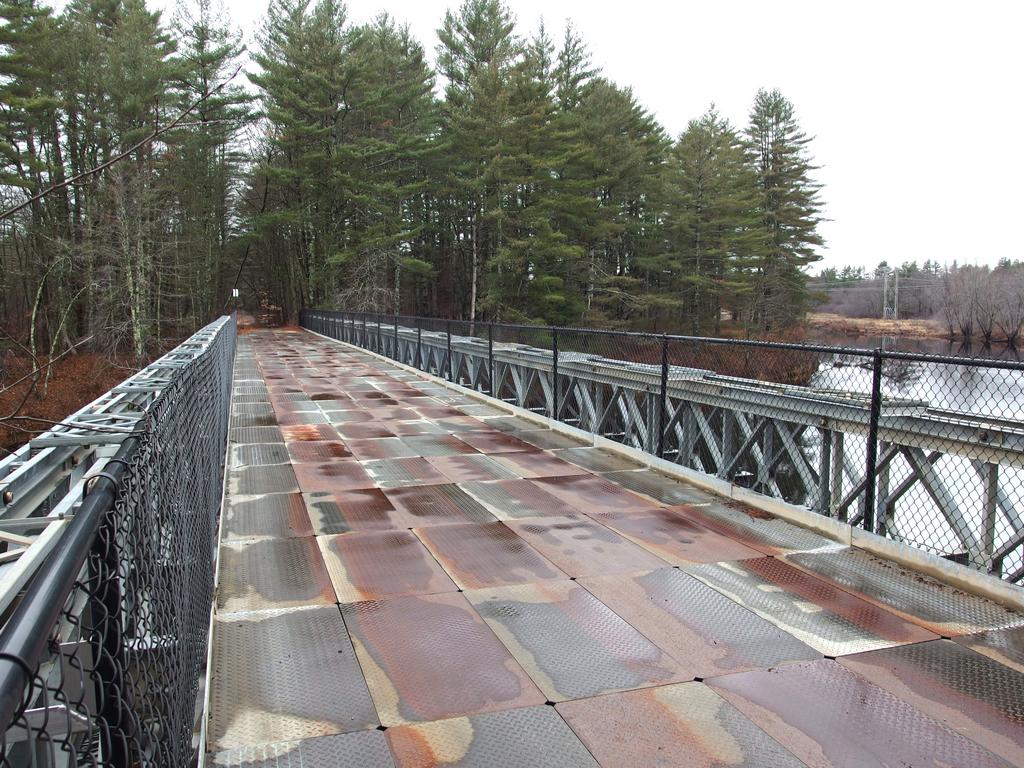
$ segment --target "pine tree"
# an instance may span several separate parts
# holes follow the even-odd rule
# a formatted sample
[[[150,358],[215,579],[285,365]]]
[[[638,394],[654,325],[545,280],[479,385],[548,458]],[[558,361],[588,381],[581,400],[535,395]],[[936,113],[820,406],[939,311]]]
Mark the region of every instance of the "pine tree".
[[[810,176],[816,168],[809,158],[807,149],[811,139],[799,128],[792,104],[777,90],[770,91],[760,90],[756,97],[747,132],[754,153],[762,219],[766,242],[762,253],[752,267],[751,288],[745,310],[745,319],[749,330],[768,331],[791,324],[805,313],[809,298],[804,268],[819,259],[816,248],[824,243],[817,229],[820,220],[820,187]]]

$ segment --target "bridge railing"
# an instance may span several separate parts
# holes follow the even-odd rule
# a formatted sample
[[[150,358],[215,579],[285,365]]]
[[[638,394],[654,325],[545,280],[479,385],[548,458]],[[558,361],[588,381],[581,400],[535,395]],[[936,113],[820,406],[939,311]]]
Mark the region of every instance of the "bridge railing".
[[[192,763],[197,696],[205,665],[229,414],[235,335],[234,317],[222,317],[158,360],[0,463],[0,539],[7,547],[0,557],[0,604],[4,618],[0,636],[0,766],[186,766]]]
[[[1024,582],[1024,365],[1021,361],[938,356],[821,345],[751,341],[316,310],[304,310],[301,321],[305,328],[377,353],[492,396],[735,485],[789,502],[1018,583]],[[625,474],[615,478],[627,484],[638,480]]]

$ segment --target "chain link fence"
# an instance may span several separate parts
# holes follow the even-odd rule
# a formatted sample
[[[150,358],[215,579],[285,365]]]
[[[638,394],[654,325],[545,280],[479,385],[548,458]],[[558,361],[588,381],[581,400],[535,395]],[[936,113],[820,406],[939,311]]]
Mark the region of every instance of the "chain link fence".
[[[306,310],[301,321],[307,329],[362,347],[508,402],[702,473],[855,525],[1017,583],[1024,583],[1024,362],[948,357],[831,346],[722,339]]]
[[[221,498],[235,340],[234,318],[223,318],[201,344],[194,337],[164,359],[169,374],[131,433],[85,486],[87,492],[55,548],[40,567],[0,631],[0,712],[5,727],[0,742],[0,766],[162,766],[178,768],[192,764],[200,682],[204,674],[214,578],[216,533]]]

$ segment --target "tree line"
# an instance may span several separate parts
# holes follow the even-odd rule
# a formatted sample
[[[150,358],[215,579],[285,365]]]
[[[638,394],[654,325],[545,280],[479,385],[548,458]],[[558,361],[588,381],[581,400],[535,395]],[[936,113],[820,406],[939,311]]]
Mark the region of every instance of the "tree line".
[[[163,337],[188,330],[221,311],[237,286],[244,304],[293,318],[304,305],[471,319],[638,327],[691,332],[715,331],[726,317],[751,333],[779,330],[799,319],[810,301],[805,268],[817,259],[821,202],[809,145],[791,104],[778,90],[757,92],[746,126],[733,126],[711,107],[673,140],[628,89],[602,76],[571,23],[553,36],[543,24],[525,35],[501,0],[467,0],[440,20],[434,66],[409,29],[385,14],[367,24],[352,24],[341,0],[272,0],[251,52],[213,0],[184,1],[166,23],[140,0],[73,0],[58,14],[36,0],[1,0],[0,16],[0,210],[0,323],[37,353],[61,349],[91,333],[141,356]],[[247,66],[249,86],[230,77],[240,65]]]

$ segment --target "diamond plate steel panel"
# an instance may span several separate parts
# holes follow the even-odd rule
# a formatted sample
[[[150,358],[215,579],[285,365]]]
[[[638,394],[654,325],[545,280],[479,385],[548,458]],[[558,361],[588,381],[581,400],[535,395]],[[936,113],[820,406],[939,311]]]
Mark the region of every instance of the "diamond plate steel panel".
[[[507,415],[507,412],[497,407],[483,403],[474,402],[474,403],[459,406],[459,410],[464,414],[478,418],[492,418]]]
[[[498,519],[511,519],[550,516],[571,516],[580,512],[563,501],[547,493],[534,483],[525,479],[490,482],[474,482],[459,484],[463,489],[490,510]]]
[[[223,531],[225,540],[260,537],[287,538],[313,536],[313,530],[301,494],[272,494],[253,497],[233,497],[229,496],[225,498],[223,517]]]
[[[503,432],[514,433],[540,431],[551,431],[543,424],[536,422],[517,416],[506,416],[508,415],[481,420],[481,422],[486,428],[499,430]]]
[[[514,436],[496,430],[488,431],[468,432],[460,433],[458,439],[464,442],[485,455],[490,455],[513,452],[534,452],[540,449]]]
[[[299,490],[295,474],[290,464],[275,464],[263,466],[249,467],[228,470],[228,492],[234,495],[253,495],[279,493],[293,493]]]
[[[320,463],[301,463],[293,465],[299,486],[303,492],[335,492],[359,489],[372,488],[375,484],[374,480],[361,463],[354,459],[341,459]]]
[[[892,562],[880,559],[862,550],[846,548],[833,552],[789,555],[787,561],[855,595],[895,613],[940,635],[948,636],[973,633],[988,629],[998,629],[1024,624],[1024,615],[978,596],[968,594]]]
[[[409,531],[359,532],[320,538],[318,541],[339,602],[351,602],[403,595],[431,594],[458,590],[456,586],[419,540]]]
[[[684,505],[669,507],[674,511],[681,513],[707,527],[720,532],[752,548],[769,555],[778,555],[792,552],[842,548],[841,544],[810,530],[799,527],[765,512],[751,508],[735,508],[717,500],[701,505]]]
[[[466,589],[560,579],[566,579],[566,575],[528,545],[510,529],[500,522],[445,525],[416,529],[417,534],[460,587]]]
[[[453,456],[463,454],[473,454],[477,453],[476,449],[454,436],[446,434],[440,435],[413,435],[405,437],[401,440],[411,449],[411,455],[426,457]]]
[[[274,426],[277,422],[275,418],[272,414],[255,415],[238,414],[231,416],[231,422],[232,426],[238,428],[255,427]]]
[[[385,489],[434,484],[447,484],[451,481],[425,459],[420,457],[413,458],[385,459],[365,462],[363,466],[373,479],[377,486]]]
[[[220,579],[217,591],[217,606],[221,612],[251,611],[330,603],[336,602],[332,585],[315,538],[295,538],[291,539],[268,539],[250,542],[224,542],[221,547]]]
[[[833,766],[837,768],[862,768],[866,766],[912,766],[916,768],[982,767],[1007,766],[1004,762],[978,745],[943,726],[910,705],[829,659],[785,666],[777,669],[742,673],[715,678],[708,684],[738,709],[809,766]]]
[[[359,439],[375,439],[386,438],[395,436],[393,432],[381,423],[376,421],[369,421],[365,423],[343,423],[336,426],[337,430],[342,437],[346,440]]]
[[[527,478],[560,477],[579,475],[593,476],[588,470],[559,458],[550,452],[537,450],[530,452],[520,452],[500,454],[493,459],[511,471],[515,476]]]
[[[590,447],[576,447],[552,451],[554,455],[564,460],[596,473],[603,473],[634,470],[640,469],[642,465],[602,449]]]
[[[235,468],[272,465],[277,464],[287,464],[291,461],[288,451],[284,443],[263,443],[247,445],[240,444],[231,446],[231,466]]]
[[[215,768],[396,768],[384,733],[376,730],[370,730],[296,741],[281,742],[253,747],[244,747],[222,752],[212,756],[207,763]]]
[[[664,505],[674,505],[707,502],[711,497],[706,493],[692,486],[675,480],[652,470],[643,469],[635,471],[622,471],[603,473],[602,476],[609,480],[633,491],[647,496]]]
[[[342,612],[367,682],[382,722],[387,725],[436,720],[544,703],[544,697],[460,593],[445,593],[426,596],[411,596],[342,605]]]
[[[300,424],[281,427],[284,438],[287,442],[306,441],[337,441],[339,438],[338,432],[332,427],[326,424]]]
[[[216,617],[213,636],[209,737],[211,751],[348,732],[373,727],[379,723],[339,612],[334,606]]]
[[[288,443],[287,447],[292,463],[319,463],[336,459],[352,458],[352,453],[342,442],[326,441],[302,441]]]
[[[560,768],[597,768],[598,764],[565,723],[551,707],[530,707],[429,723],[420,725],[398,726],[387,731],[387,738],[395,754],[398,768],[433,768],[438,765],[453,768],[546,768],[556,765]]]
[[[288,435],[287,428],[295,426],[327,425],[330,422],[324,412],[318,411],[300,412],[288,412],[278,413],[277,420]]]
[[[758,614],[827,656],[838,656],[914,642],[937,639],[936,635],[774,558],[765,558],[755,560],[694,566],[687,569],[690,573],[737,602]]]
[[[266,427],[233,427],[230,431],[230,442],[235,443],[280,443],[284,441],[284,437],[280,428],[273,426]]]
[[[400,458],[418,456],[417,452],[397,437],[389,438],[367,439],[348,439],[345,444],[356,458],[362,460],[371,460],[389,458]]]
[[[549,430],[537,430],[528,432],[516,433],[516,437],[541,449],[550,450],[592,446],[587,442],[565,434]]]
[[[955,642],[997,661],[1024,674],[1024,626],[1013,629],[985,632],[974,635],[954,638]]]
[[[804,764],[731,705],[704,684],[692,682],[561,703],[555,707],[603,766],[663,766],[667,768],[763,768],[803,768]]]
[[[508,468],[499,463],[506,455],[537,455],[535,454],[508,454],[492,458],[479,454],[465,454],[449,456],[428,457],[427,461],[452,482],[456,483],[464,482],[514,479],[520,477],[514,468]]]
[[[273,415],[274,409],[268,402],[256,402],[252,403],[238,402],[232,403],[232,415],[262,416],[269,416]]]
[[[432,422],[424,420],[396,422],[387,421],[382,423],[382,425],[399,437],[429,435],[439,435],[447,433],[442,427]]]
[[[579,511],[587,513],[615,512],[658,508],[655,503],[629,491],[616,484],[595,475],[574,475],[566,477],[540,478],[534,481],[545,491],[561,499]]]
[[[600,524],[578,513],[575,517],[545,518],[507,522],[507,526],[550,561],[572,577],[595,576],[607,574],[637,572],[666,567],[666,562]]]
[[[789,662],[818,659],[822,655],[789,634],[689,575],[674,568],[663,568],[645,574],[630,576],[624,575],[582,579],[578,582],[626,621],[678,661],[691,677],[709,678],[722,674],[772,667]]]
[[[1024,675],[946,639],[844,657],[840,664],[885,689],[947,726],[1010,761],[1020,760],[1024,755]]]
[[[466,596],[550,701],[561,701],[615,691],[645,687],[688,679],[678,664],[584,589],[569,580],[471,591]]]
[[[403,515],[397,511],[381,490],[373,488],[329,493],[308,493],[303,496],[316,535],[325,535],[346,533],[350,531],[379,531],[403,529],[408,528]]]
[[[761,553],[743,545],[737,541],[698,524],[686,517],[667,509],[655,509],[637,512],[605,513],[592,515],[596,520],[609,527],[673,565],[678,565],[758,558]]]
[[[386,494],[400,514],[400,518],[404,526],[410,528],[446,523],[485,522],[494,522],[494,518],[483,505],[462,490],[459,486],[452,484],[439,484],[411,487],[388,489]]]

